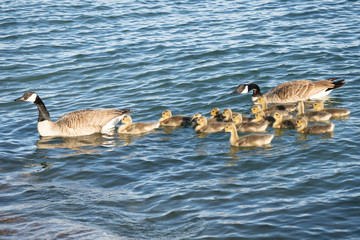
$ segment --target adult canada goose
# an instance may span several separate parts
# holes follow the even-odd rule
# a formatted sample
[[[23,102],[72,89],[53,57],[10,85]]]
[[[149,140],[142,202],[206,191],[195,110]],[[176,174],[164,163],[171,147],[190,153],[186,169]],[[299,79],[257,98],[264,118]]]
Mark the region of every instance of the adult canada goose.
[[[22,97],[15,99],[15,101],[25,101],[34,103],[37,107],[39,112],[38,122],[37,126],[40,136],[61,136],[68,137],[88,135],[95,133],[104,133],[115,128],[116,124],[120,121],[124,114],[130,113],[130,109],[120,109],[122,110],[112,109],[83,110],[67,113],[53,123],[50,119],[50,115],[43,102],[39,96],[34,92],[30,91],[25,93]]]
[[[132,119],[131,116],[127,115],[121,119],[121,123],[125,123],[123,125],[119,126],[118,131],[118,133],[123,134],[140,134],[144,133],[149,132],[157,128],[159,128],[160,124],[159,122],[150,123],[146,122],[144,122],[132,123]]]
[[[324,125],[318,125],[306,126],[308,125],[308,121],[304,118],[300,118],[302,119],[297,120],[297,125],[298,129],[296,130],[300,133],[311,134],[320,134],[329,132],[333,132],[334,130],[335,125],[332,123]]]
[[[235,124],[231,123],[227,123],[223,131],[232,133],[231,134],[230,141],[231,146],[246,147],[261,146],[265,145],[270,144],[275,135],[271,134],[251,134],[246,136],[240,137],[238,135],[237,130]]]
[[[323,111],[309,111],[305,112],[304,102],[303,101],[299,101],[297,105],[298,112],[297,114],[297,118],[301,118],[304,117],[309,121],[311,122],[326,121],[330,119],[332,115],[330,113]]]
[[[296,119],[283,119],[283,116],[280,114],[276,112],[274,115],[275,122],[273,124],[273,128],[295,128],[296,126]]]
[[[270,123],[266,121],[254,122],[243,122],[241,113],[238,113],[233,115],[232,119],[235,124],[237,131],[242,132],[263,132],[265,131],[269,124]]]
[[[350,114],[350,110],[349,109],[339,108],[324,108],[324,103],[321,101],[316,101],[313,105],[314,109],[317,111],[322,112],[326,112],[331,114],[333,118],[334,117],[339,117],[346,116]]]
[[[264,111],[287,111],[291,112],[296,110],[296,104],[291,103],[283,104],[279,104],[268,107],[268,104],[267,97],[263,95],[264,96],[259,96],[257,100],[258,103],[261,104],[263,112]]]
[[[191,122],[192,117],[181,115],[172,116],[172,114],[170,110],[166,110],[162,112],[162,118],[159,119],[159,122],[161,126],[168,126],[172,127],[183,126],[190,124]]]
[[[226,122],[218,122],[208,123],[206,117],[204,116],[202,116],[197,119],[197,124],[198,124],[195,129],[196,132],[213,133],[222,131],[222,130],[226,124]]]
[[[212,116],[211,115],[210,119],[215,119],[217,121],[223,121],[224,118],[222,114],[221,113],[219,108],[216,107],[212,109],[210,113]]]
[[[291,81],[283,83],[277,86],[268,92],[264,94],[267,98],[268,103],[285,103],[303,101],[310,99],[320,98],[329,94],[333,90],[341,87],[345,85],[345,80],[334,81],[340,78],[336,77],[318,81],[302,80]],[[254,102],[256,102],[259,96],[263,96],[258,85],[253,83],[252,83],[250,84],[240,84],[237,88],[232,94],[239,93],[247,93],[253,89],[252,100]]]

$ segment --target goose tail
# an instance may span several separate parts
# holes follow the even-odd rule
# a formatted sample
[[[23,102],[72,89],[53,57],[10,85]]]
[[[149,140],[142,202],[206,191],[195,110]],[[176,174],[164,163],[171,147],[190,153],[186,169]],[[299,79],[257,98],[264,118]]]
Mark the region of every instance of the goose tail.
[[[343,79],[336,81],[334,81],[340,78],[338,77],[334,78],[326,79],[331,81],[332,81],[332,82],[334,85],[334,87],[330,88],[327,89],[327,91],[339,88],[345,85],[346,83],[345,84],[345,79]]]

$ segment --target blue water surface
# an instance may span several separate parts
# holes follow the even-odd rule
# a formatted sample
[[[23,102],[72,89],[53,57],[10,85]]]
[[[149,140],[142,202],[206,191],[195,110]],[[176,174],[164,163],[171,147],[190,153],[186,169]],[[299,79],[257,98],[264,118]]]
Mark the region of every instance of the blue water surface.
[[[359,137],[360,114],[358,106],[360,81],[360,5],[358,1],[225,1],[217,0],[195,1],[103,1],[99,0],[77,1],[4,1],[0,2],[0,162],[0,238],[11,239],[360,239],[360,170]],[[332,92],[325,102],[326,107],[342,107],[352,110],[349,118],[331,120],[335,125],[334,134],[300,135],[295,129],[277,131],[270,127],[267,132],[275,134],[271,146],[256,148],[239,148],[230,146],[228,133],[197,134],[192,127],[160,128],[148,135],[132,136],[96,134],[77,138],[40,138],[36,126],[38,114],[34,104],[13,101],[28,91],[35,91],[42,98],[54,120],[69,112],[84,109],[113,108],[131,108],[134,122],[155,122],[166,108],[175,114],[193,115],[198,112],[208,117],[212,107],[229,108],[249,116],[252,103],[250,94],[229,95],[239,84],[256,82],[264,93],[282,82],[301,79],[320,80],[338,76],[347,81],[345,86]]]

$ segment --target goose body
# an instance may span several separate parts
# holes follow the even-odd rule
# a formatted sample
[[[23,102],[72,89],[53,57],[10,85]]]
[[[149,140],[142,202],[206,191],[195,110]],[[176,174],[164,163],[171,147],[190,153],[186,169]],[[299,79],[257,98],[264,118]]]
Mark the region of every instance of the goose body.
[[[331,78],[327,79],[318,81],[302,80],[291,81],[283,83],[277,86],[268,92],[263,95],[267,97],[268,103],[285,103],[303,101],[310,99],[315,99],[323,97],[329,94],[333,90],[341,87],[345,84],[345,80],[337,80],[340,78]],[[237,88],[233,93],[247,93],[253,89],[252,100],[254,102],[256,102],[259,96],[263,96],[258,85],[253,83],[249,84],[240,84]]]
[[[128,114],[121,119],[121,122],[125,124],[121,125],[118,129],[118,133],[123,134],[141,134],[149,132],[157,128],[159,128],[160,124],[159,122],[150,123],[144,122],[132,123],[132,119]]]
[[[324,103],[321,101],[316,101],[313,105],[314,109],[318,112],[325,112],[331,114],[332,117],[341,117],[346,116],[350,114],[350,110],[349,109],[339,108],[324,108]]]
[[[300,118],[305,117],[308,121],[313,122],[325,121],[329,120],[332,116],[330,113],[323,111],[311,111],[305,112],[304,108],[304,104],[303,101],[299,101],[297,105],[298,112],[297,117]]]
[[[212,133],[217,132],[221,132],[224,128],[226,124],[225,122],[218,122],[208,123],[206,118],[205,116],[201,116],[201,117],[197,119],[197,124],[198,124],[195,129],[196,132]]]
[[[183,126],[187,125],[191,123],[192,117],[189,116],[179,115],[172,116],[172,114],[170,110],[164,110],[162,114],[162,118],[159,119],[159,122],[161,126],[167,126],[174,127]]]
[[[335,125],[332,123],[324,125],[316,125],[308,126],[308,122],[305,118],[301,118],[303,119],[297,120],[297,125],[298,129],[296,130],[300,133],[311,134],[321,134],[334,131]]]
[[[27,92],[22,96],[14,101],[25,101],[34,103],[37,106],[39,113],[37,128],[40,136],[61,136],[68,137],[88,135],[96,133],[105,133],[115,128],[116,124],[120,121],[125,114],[130,113],[130,109],[120,109],[122,110],[112,109],[82,110],[68,113],[64,115],[56,121],[54,122],[50,120],[50,115],[43,102],[39,96],[34,92]]]
[[[231,134],[230,141],[231,146],[246,147],[256,147],[270,144],[275,135],[272,134],[251,134],[246,136],[240,137],[238,135],[237,130],[235,124],[231,123],[227,123],[223,131],[232,133]]]
[[[243,122],[242,119],[242,114],[238,113],[239,114],[234,114],[232,118],[235,124],[237,131],[242,132],[264,132],[268,126],[269,124],[270,123],[266,121],[258,122]]]
[[[296,126],[296,119],[283,119],[283,116],[280,114],[276,112],[274,115],[275,122],[273,124],[273,128],[295,128]]]

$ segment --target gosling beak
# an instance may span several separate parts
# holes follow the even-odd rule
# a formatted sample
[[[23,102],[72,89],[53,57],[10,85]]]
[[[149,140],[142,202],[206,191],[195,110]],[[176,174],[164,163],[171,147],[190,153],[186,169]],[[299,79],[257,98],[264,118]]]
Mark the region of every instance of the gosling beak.
[[[224,127],[221,131],[221,132],[225,132],[225,128]]]

